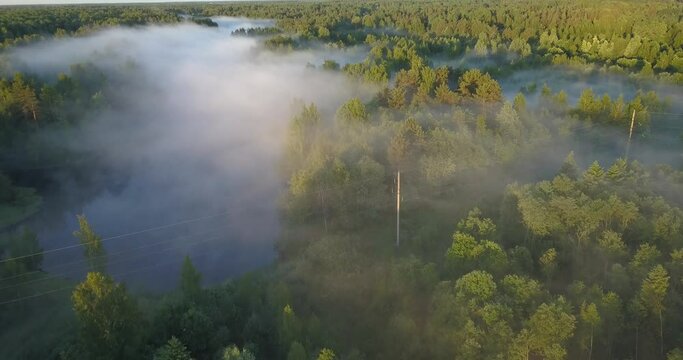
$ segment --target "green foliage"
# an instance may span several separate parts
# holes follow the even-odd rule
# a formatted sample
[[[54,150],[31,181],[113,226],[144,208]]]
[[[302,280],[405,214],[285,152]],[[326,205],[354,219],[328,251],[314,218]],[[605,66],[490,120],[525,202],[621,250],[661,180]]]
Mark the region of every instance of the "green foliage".
[[[240,28],[231,32],[231,35],[236,36],[254,36],[269,35],[273,35],[278,34],[282,32],[282,30],[276,27],[252,27],[248,28]]]
[[[493,272],[498,273],[504,271],[508,261],[506,254],[499,245],[491,241],[486,240],[478,241],[470,235],[457,232],[453,236],[453,243],[446,253],[446,257],[449,267],[457,273],[461,273],[478,268],[488,269]]]
[[[287,351],[292,345],[294,343],[301,338],[302,329],[301,328],[301,323],[290,305],[286,305],[282,311],[279,329],[279,337],[283,353],[286,353]]]
[[[526,313],[531,311],[531,309],[536,307],[536,302],[542,298],[543,290],[541,286],[537,281],[524,276],[511,274],[504,277],[501,283],[501,290],[508,299],[513,310],[519,311],[519,316],[526,315]]]
[[[91,359],[119,359],[132,355],[136,349],[136,344],[139,340],[137,336],[141,326],[138,310],[134,300],[130,297],[123,285],[117,283],[109,276],[95,272],[89,272],[85,281],[77,286],[72,295],[73,307],[79,321],[81,332],[81,340]]]
[[[332,60],[325,60],[322,65],[322,68],[325,70],[332,71],[336,71],[340,69],[340,66],[336,61]]]
[[[477,69],[473,69],[465,72],[460,78],[458,88],[461,94],[468,97],[473,97],[482,101],[497,101],[501,99],[501,89],[499,84],[487,73],[483,73]]]
[[[601,98],[595,95],[591,88],[586,88],[581,94],[573,111],[583,119],[622,127],[626,129],[630,128],[630,121],[634,110],[636,114],[634,127],[636,132],[646,132],[649,126],[650,120],[650,112],[661,110],[665,105],[665,101],[660,99],[654,91],[645,93],[641,90],[638,91],[628,104],[625,101],[622,94],[617,99],[613,101],[608,94],[604,94]],[[564,94],[561,102],[566,104],[566,94]]]
[[[640,299],[643,306],[649,309],[654,313],[660,315],[664,308],[664,299],[667,293],[669,285],[669,277],[667,272],[661,265],[657,265],[648,273],[647,277],[643,282],[640,293]]]
[[[0,172],[0,229],[16,224],[22,221],[38,212],[42,205],[42,198],[38,195],[34,189],[14,186],[10,178]]]
[[[683,351],[677,348],[668,353],[666,359],[669,360],[679,360],[683,359]]]
[[[218,27],[218,24],[211,19],[210,18],[198,17],[194,16],[196,17],[192,17],[192,21],[197,24],[200,25],[210,27]]]
[[[575,94],[543,86],[536,102],[536,82],[525,83],[512,102],[505,102],[499,81],[518,70],[554,64],[580,68],[587,74],[615,71],[629,74],[636,87],[646,78],[681,82],[683,40],[678,3],[599,2],[575,4],[549,1],[495,2],[486,1],[385,3],[352,1],[321,3],[174,4],[9,8],[0,15],[0,38],[8,45],[89,32],[101,27],[179,21],[179,13],[209,25],[213,16],[244,16],[276,19],[278,28],[237,29],[233,35],[261,35],[266,50],[290,51],[317,46],[318,40],[335,49],[359,45],[369,49],[365,60],[343,66],[329,59],[321,67],[382,88],[371,100],[350,99],[333,114],[313,104],[302,105],[290,123],[282,169],[287,185],[281,200],[283,236],[277,245],[278,259],[272,268],[202,290],[201,276],[186,257],[181,270],[180,295],[141,296],[146,311],[143,315],[120,283],[94,272],[73,293],[74,308],[82,331],[78,341],[64,340],[59,352],[65,358],[151,358],[171,358],[286,359],[333,359],[332,344],[343,359],[378,358],[538,359],[591,358],[633,358],[658,352],[675,360],[680,354],[676,341],[680,337],[683,222],[679,196],[681,175],[677,170],[654,171],[620,158],[604,168],[596,161],[582,172],[571,152],[555,178],[547,179],[542,159],[559,163],[550,149],[565,149],[563,140],[584,137],[597,146],[608,146],[599,132],[606,127],[625,133],[636,110],[635,141],[647,141],[667,103],[652,92],[614,98],[585,89],[576,103],[568,104]],[[39,166],[66,155],[44,144],[28,143],[43,127],[76,126],[107,103],[108,88],[101,73],[91,65],[80,65],[53,79],[18,74],[0,80],[0,170],[12,176],[0,176],[0,227],[12,226],[34,214],[40,207],[38,192],[20,186],[19,165]],[[2,278],[40,272],[42,257],[36,235],[26,232],[4,236],[0,246],[1,258],[23,257],[2,263]],[[92,270],[105,271],[103,241],[81,216],[77,236]],[[395,187],[392,176],[397,169],[402,171],[401,248],[393,247]],[[481,69],[468,69],[467,60],[455,67],[436,67],[440,59],[473,59]],[[9,293],[20,282],[3,281],[3,296]],[[18,303],[0,316],[3,321],[16,309],[33,309]],[[587,161],[587,149],[577,149],[576,158]],[[141,327],[149,312],[153,326]],[[6,149],[24,154],[15,160]]]
[[[595,3],[580,7],[547,1],[514,3],[483,3],[467,1],[454,8],[450,3],[408,4],[385,4],[369,6],[362,2],[353,1],[345,4],[258,4],[212,4],[200,6],[179,4],[94,7],[82,6],[54,9],[50,7],[19,8],[8,11],[0,19],[2,30],[0,39],[7,44],[32,41],[50,34],[57,36],[91,31],[103,26],[177,22],[181,13],[204,19],[208,16],[245,16],[277,19],[280,29],[304,39],[315,38],[336,44],[353,45],[366,41],[382,51],[391,52],[390,62],[399,62],[413,54],[436,49],[441,50],[448,54],[461,54],[466,47],[473,48],[472,52],[479,56],[496,53],[504,49],[525,57],[545,57],[555,62],[575,63],[590,62],[605,64],[632,62],[652,65],[653,69],[662,74],[683,70],[683,58],[679,54],[683,42],[676,15],[680,10],[680,4],[657,3],[649,7],[645,4],[624,2],[603,4]],[[379,40],[397,38],[406,43],[412,39],[421,39],[412,47],[405,46],[396,51]],[[276,48],[290,46],[292,39],[288,37],[266,42]],[[393,36],[380,32],[380,28],[391,28],[403,32],[406,36]],[[658,15],[655,22],[649,11]],[[635,66],[632,71],[639,71],[641,66]],[[565,14],[559,18],[556,13]],[[620,14],[618,20],[613,14]]]
[[[627,248],[622,239],[621,235],[611,230],[606,230],[603,234],[598,240],[598,245],[603,252],[610,260],[614,261],[618,261],[623,259],[628,252]]]
[[[557,252],[555,248],[550,248],[543,253],[539,259],[539,263],[541,267],[543,273],[547,279],[551,279],[555,273],[558,266],[557,261]]]
[[[43,259],[42,251],[36,235],[27,228],[23,228],[21,231],[0,235],[0,252],[2,255],[3,262],[0,268],[0,274],[4,277],[16,277],[26,273],[39,271],[41,267]]]
[[[530,44],[523,39],[519,38],[514,38],[511,42],[508,48],[509,51],[517,53],[523,57],[527,57],[527,56],[531,55],[532,51]]]
[[[326,348],[322,348],[324,349],[321,349],[316,359],[319,360],[333,360],[336,358],[335,353],[331,350]]]
[[[592,356],[593,348],[593,340],[596,327],[599,327],[602,321],[596,305],[593,303],[586,304],[585,302],[581,304],[579,312],[579,316],[581,323],[590,329],[588,345],[583,347],[587,347],[589,351],[589,358],[593,357]]]
[[[562,166],[560,169],[559,174],[562,174],[573,180],[577,179],[579,174],[579,170],[578,166],[574,157],[574,153],[572,150],[567,156],[564,161]]]
[[[462,276],[456,283],[456,290],[459,296],[472,301],[486,301],[494,295],[497,287],[493,279],[492,275],[483,271],[474,271]]]
[[[287,354],[287,360],[307,360],[308,358],[305,349],[301,343],[294,341],[291,345],[289,350]]]
[[[201,291],[201,273],[198,272],[193,265],[188,255],[186,255],[183,262],[181,269],[180,284],[180,289],[183,295],[189,298],[193,298],[197,296]]]
[[[191,355],[185,346],[175,337],[171,337],[168,342],[168,343],[156,350],[153,360],[190,360],[192,359]]]
[[[309,105],[302,105],[300,113],[295,116],[290,123],[289,132],[287,140],[287,161],[290,166],[294,167],[298,166],[306,160],[307,155],[312,149],[317,140],[320,129],[320,114],[317,108],[313,103]]]
[[[531,317],[528,324],[519,334],[514,340],[513,346],[511,347],[510,358],[515,359],[523,359],[532,356],[541,356],[548,359],[562,359],[566,357],[566,351],[564,345],[568,339],[572,336],[575,329],[576,320],[574,316],[570,314],[566,311],[566,304],[561,297],[558,301],[551,304],[542,303]]]
[[[634,222],[639,216],[639,207],[633,202],[623,200],[611,190],[607,190],[602,186],[607,184],[604,171],[596,161],[583,175],[580,180],[574,181],[564,175],[560,175],[551,181],[543,181],[533,187],[511,187],[511,192],[517,196],[519,209],[525,224],[536,236],[558,236],[562,237],[561,232],[566,240],[573,240],[579,246],[584,246],[602,230],[611,229],[615,231],[621,231]]]
[[[237,346],[233,345],[226,348],[225,349],[222,355],[222,360],[256,360],[255,356],[248,350],[244,349],[240,350]]]
[[[278,34],[268,39],[264,43],[265,47],[269,49],[269,50],[285,52],[293,51],[298,45],[296,41],[291,37],[283,35]]]
[[[519,93],[517,94],[516,94],[514,99],[513,102],[513,106],[514,110],[518,113],[523,113],[527,110],[526,106],[526,99],[524,95],[525,94]]]
[[[496,226],[490,218],[483,218],[480,208],[474,208],[469,212],[467,217],[459,222],[457,226],[458,230],[469,234],[480,240],[489,239],[496,235]]]
[[[643,281],[639,295],[639,299],[643,308],[648,309],[651,313],[656,314],[659,320],[660,329],[659,333],[660,341],[660,355],[664,357],[664,345],[663,322],[664,320],[662,314],[665,308],[664,302],[669,288],[669,282],[670,278],[667,271],[660,265],[656,265],[648,274],[646,279]]]
[[[357,98],[353,98],[342,105],[338,110],[336,116],[337,120],[342,124],[346,126],[351,126],[364,124],[369,120],[369,116],[367,112],[364,104]]]
[[[90,267],[90,270],[94,272],[105,272],[106,266],[106,252],[102,243],[102,238],[95,233],[84,215],[77,215],[77,219],[79,224],[79,230],[74,232],[73,234],[79,241],[84,250],[84,255]]]

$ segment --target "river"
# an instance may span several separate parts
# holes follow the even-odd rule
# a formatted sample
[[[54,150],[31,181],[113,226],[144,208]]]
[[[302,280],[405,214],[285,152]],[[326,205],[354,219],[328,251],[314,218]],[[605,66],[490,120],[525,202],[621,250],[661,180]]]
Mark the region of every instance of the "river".
[[[218,29],[189,24],[108,29],[83,37],[50,40],[14,50],[9,57],[15,68],[50,78],[77,62],[93,64],[107,76],[109,85],[105,93],[112,105],[88,116],[80,127],[63,133],[41,134],[74,151],[95,160],[97,170],[81,169],[77,176],[67,169],[55,168],[49,172],[53,182],[52,190],[44,194],[44,209],[27,223],[37,234],[45,252],[44,269],[53,275],[81,279],[87,270],[82,249],[72,234],[77,228],[76,214],[85,214],[96,232],[102,236],[107,252],[108,272],[134,289],[158,292],[176,287],[183,258],[188,254],[203,275],[205,284],[213,284],[271,263],[276,255],[274,245],[279,235],[278,202],[284,183],[278,171],[288,122],[295,100],[316,103],[324,113],[330,113],[351,96],[369,96],[370,92],[351,84],[342,74],[307,69],[308,62],[319,66],[326,58],[343,63],[365,57],[361,48],[342,50],[324,48],[281,54],[263,49],[258,38],[231,36],[230,32],[241,27],[270,26],[272,21],[217,17]]]

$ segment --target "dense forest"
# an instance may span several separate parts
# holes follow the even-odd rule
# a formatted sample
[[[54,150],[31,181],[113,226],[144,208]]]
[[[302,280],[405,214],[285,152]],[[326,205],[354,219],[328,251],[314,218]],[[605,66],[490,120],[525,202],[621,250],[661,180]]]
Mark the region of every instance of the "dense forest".
[[[189,3],[115,5],[14,6],[0,8],[0,298],[0,357],[10,359],[319,359],[683,359],[683,53],[683,4],[675,1],[464,1],[376,1]],[[67,176],[83,198],[109,189],[92,189],[86,184],[117,172],[93,153],[67,144],[87,142],[77,130],[89,126],[94,118],[127,105],[120,91],[143,70],[126,57],[114,69],[89,62],[71,64],[67,72],[36,72],[12,59],[13,52],[51,42],[89,37],[111,28],[137,29],[180,26],[216,28],[222,16],[273,20],[273,26],[242,27],[224,36],[253,39],[274,59],[318,50],[363,51],[361,62],[328,59],[304,65],[306,73],[338,77],[371,90],[371,95],[353,94],[331,112],[322,104],[291,99],[293,112],[283,133],[277,168],[280,196],[274,199],[281,224],[274,262],[269,266],[209,284],[197,266],[201,259],[184,256],[174,290],[158,293],[131,289],[111,269],[117,236],[104,236],[88,219],[88,212],[78,216],[69,247],[83,253],[77,261],[87,270],[79,278],[45,270],[44,259],[62,248],[45,249],[30,220],[51,209],[46,198]],[[583,74],[575,80],[517,80],[516,76],[532,72]],[[619,79],[629,86],[602,93],[580,79]],[[167,261],[160,254],[148,262]]]

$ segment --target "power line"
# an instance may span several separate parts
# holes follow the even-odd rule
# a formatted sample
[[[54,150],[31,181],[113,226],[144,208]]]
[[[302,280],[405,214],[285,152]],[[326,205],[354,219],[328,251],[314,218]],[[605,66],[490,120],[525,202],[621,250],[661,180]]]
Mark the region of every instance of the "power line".
[[[191,223],[216,217],[228,214],[230,211],[222,211],[218,213],[200,217],[182,220],[177,222],[162,225],[124,234],[114,236],[102,239],[101,242],[132,236],[185,224]],[[47,254],[83,246],[88,243],[81,243],[34,253],[0,260],[0,263],[26,258],[43,254]],[[354,183],[362,183],[373,180],[371,178],[358,181],[347,182],[338,185],[325,188],[319,188],[316,190],[331,189],[347,186]],[[596,126],[594,123],[589,123],[573,129],[574,131],[581,130],[588,130]],[[150,246],[144,246],[133,249],[129,249],[125,251],[117,253],[114,255],[137,250]],[[419,169],[413,169],[411,170],[404,170],[404,172],[414,171]],[[0,281],[10,279],[15,277],[0,279]],[[151,247],[159,243],[150,244]],[[24,276],[28,274],[22,274],[19,276]],[[65,263],[64,265],[69,265],[69,263]],[[85,261],[75,262],[78,263]]]
[[[165,229],[180,225],[191,223],[218,217],[224,215],[228,215],[234,213],[229,210],[225,210],[220,212],[200,217],[182,220],[172,223],[157,226],[101,239],[101,242],[124,238],[153,231]],[[80,247],[87,245],[89,243],[78,243],[80,244],[75,244],[33,253],[4,259],[0,260],[0,264],[16,260],[62,251]],[[319,187],[308,190],[309,193],[313,193],[317,191],[322,191],[345,187],[351,184],[359,184],[368,182],[375,179],[370,178],[365,179],[345,182],[337,185],[325,187]],[[410,172],[419,170],[419,166],[414,168],[402,172]]]
[[[192,234],[190,235],[185,235],[178,237],[167,239],[133,248],[128,248],[124,250],[93,257],[93,259],[108,258],[115,257],[122,254],[151,247],[169,242],[172,242],[201,235],[201,234]],[[76,265],[86,263],[90,260],[87,259],[81,259],[67,262],[56,265],[51,268],[51,270],[62,268],[72,265]],[[37,270],[3,278],[0,278],[0,282],[30,275],[36,273],[42,273],[42,270]],[[204,233],[203,234],[207,234],[213,231],[232,226],[223,224],[215,228]]]
[[[223,201],[229,201],[234,200],[241,199],[245,197],[245,195],[241,194],[239,195],[231,195],[221,199]],[[258,191],[254,190],[255,191],[251,191],[248,195],[255,195],[261,193],[262,193],[262,191]],[[104,183],[104,180],[100,182],[93,182],[90,184],[99,184]],[[1,219],[5,220],[3,219],[7,219],[10,217],[6,217]]]
[[[229,211],[221,211],[221,212],[201,217],[183,220],[177,222],[154,227],[149,228],[137,231],[101,239],[100,241],[103,242],[141,234],[157,230],[169,228],[180,225],[218,217],[218,216],[239,213]],[[52,253],[79,247],[86,245],[87,243],[80,243],[78,244],[70,245],[62,247],[20,256],[12,257],[0,260],[0,264],[11,261],[18,260],[43,254]],[[5,280],[8,278],[4,278],[0,280]],[[239,212],[245,211],[243,209]]]
[[[31,295],[18,298],[2,302],[0,302],[0,306],[9,304],[23,301],[43,296],[61,291],[67,290],[73,288],[73,286],[67,286],[69,287],[64,287],[44,292]]]
[[[153,251],[140,254],[135,254],[117,261],[107,263],[108,266],[111,265],[121,264],[131,260],[134,257],[155,255],[161,253],[183,247],[188,244],[196,244],[205,242],[205,240],[195,240],[197,241],[192,241],[174,245],[157,251]],[[36,279],[16,283],[2,287],[0,287],[0,291],[3,290],[23,286],[30,284],[41,282],[66,276],[70,274],[79,272],[83,269],[74,269],[72,270],[55,274],[51,274],[47,276]],[[222,228],[230,228],[235,226],[233,225],[229,225],[227,226],[223,226],[206,232],[172,239],[169,241],[177,241],[186,238],[192,238],[207,235]],[[147,248],[152,246],[145,246],[132,249],[128,249],[123,252],[131,252],[147,247]],[[108,258],[107,254],[106,255],[98,256],[98,258]],[[81,263],[86,262],[90,259],[79,261]],[[163,242],[170,242],[167,240]],[[152,245],[158,245],[158,243]]]
[[[675,113],[669,112],[651,111],[646,111],[646,113],[651,114],[657,114],[670,115],[679,116],[683,117],[683,113]]]
[[[227,210],[216,213],[200,217],[183,220],[176,222],[158,226],[127,233],[109,237],[99,240],[103,242],[132,236],[142,234],[153,231],[169,228],[180,225],[186,224],[218,217],[230,213]],[[11,261],[27,258],[40,255],[48,254],[84,246],[90,243],[80,243],[78,244],[70,245],[34,253],[0,260],[0,263],[5,263]]]
[[[109,240],[146,232],[158,229],[168,228],[180,224],[191,222],[198,220],[205,219],[227,213],[228,212],[221,212],[217,214],[186,220],[142,230],[136,232],[114,236],[105,239]],[[73,288],[71,286],[31,295],[3,302],[0,302],[0,305],[4,305],[34,298],[67,289]],[[147,268],[159,266],[162,263],[156,263],[152,265],[147,266],[131,271],[114,275],[112,276],[119,276],[132,273],[139,272]],[[334,186],[327,187],[326,189],[332,189],[346,186],[353,183],[363,183],[372,179],[365,179],[363,180],[348,182]],[[213,238],[187,243],[182,245],[193,244],[194,247],[198,244],[216,240],[222,238],[222,236],[218,236]],[[175,249],[177,247],[170,247],[156,252],[148,253],[147,255],[159,253]],[[419,170],[418,165],[414,168],[409,170],[403,170],[406,172]],[[114,264],[124,262],[129,259],[123,259],[123,261],[116,262]],[[449,184],[441,184],[441,186],[447,186],[455,183]],[[325,188],[319,188],[317,189],[312,189],[311,191],[323,189]],[[199,234],[185,236],[185,237],[196,236]],[[127,249],[128,252],[137,249]],[[35,255],[26,255],[23,257],[29,257]],[[3,261],[8,261],[13,259],[6,259]],[[0,288],[0,290],[8,288],[9,287]],[[68,248],[77,247],[78,246],[72,246]],[[212,231],[218,230],[220,228],[217,228]],[[587,127],[593,127],[592,124]],[[42,281],[47,279],[38,279]]]
[[[0,302],[0,306],[32,299],[40,297],[54,293],[75,288],[76,286],[72,285],[39,293]],[[149,268],[153,268],[162,265],[169,265],[183,259],[172,259],[174,260],[163,262],[156,262],[153,264],[144,266],[131,271],[123,272],[110,275],[112,277],[117,277],[131,274],[141,272]],[[199,257],[204,256],[210,254],[214,252],[214,250],[209,250],[211,251],[204,252],[198,255],[195,255],[195,257]],[[214,241],[222,237],[217,237],[206,241]]]

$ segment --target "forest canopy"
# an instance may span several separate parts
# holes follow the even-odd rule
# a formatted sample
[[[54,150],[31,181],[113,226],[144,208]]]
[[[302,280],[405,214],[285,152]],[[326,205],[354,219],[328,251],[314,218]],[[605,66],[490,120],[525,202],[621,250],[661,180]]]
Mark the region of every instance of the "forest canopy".
[[[683,15],[683,4],[675,1],[432,1],[224,2],[0,7],[0,262],[0,357],[10,359],[453,359],[683,359]],[[124,153],[140,151],[131,162],[153,173],[169,167],[182,173],[185,163],[212,156],[217,143],[226,143],[238,166],[218,156],[206,167],[197,166],[182,182],[196,193],[216,180],[208,175],[213,167],[227,166],[231,176],[267,166],[270,171],[249,181],[273,182],[277,193],[243,200],[273,207],[277,223],[272,265],[217,279],[188,248],[160,247],[172,241],[217,241],[237,208],[206,216],[208,205],[191,198],[191,216],[174,216],[142,230],[116,234],[99,216],[91,200],[131,192],[142,200],[144,189],[126,169]],[[149,51],[164,56],[165,75],[121,49],[139,44],[123,36],[57,72],[20,52],[62,44],[78,55],[78,40],[107,41],[109,34],[123,29],[139,39],[154,31]],[[177,261],[164,276],[175,285],[160,292],[126,283],[124,274],[149,274],[161,282],[152,268],[168,261]],[[72,219],[68,243],[52,244],[46,217],[52,213]],[[191,40],[192,61],[175,59],[169,48],[187,46],[182,32],[207,36]],[[165,229],[160,238],[126,249],[120,239]],[[167,138],[141,115],[149,107],[154,119],[187,137]],[[173,207],[162,198],[174,196],[169,182],[152,177],[153,186],[162,188],[158,211]],[[250,156],[244,145],[276,148],[273,162]],[[177,231],[176,226],[208,219],[221,220],[221,227]],[[279,82],[268,82],[271,72],[291,71],[305,87],[285,77]],[[242,225],[245,233],[270,225],[254,215]],[[113,270],[135,255],[145,259],[123,273]],[[171,161],[157,162],[143,150],[169,152]],[[184,90],[169,101],[159,94],[180,83]],[[224,77],[223,67],[246,73],[247,81]],[[135,124],[120,143],[107,135]],[[215,127],[212,111],[219,112],[228,127]],[[295,98],[299,86],[320,97]],[[191,107],[194,93],[213,99]],[[215,80],[245,87],[226,92]],[[77,250],[77,259],[60,258],[61,250]],[[106,153],[91,151],[93,144],[112,147]],[[289,102],[292,114],[273,110]],[[225,57],[216,65],[207,60],[217,55]],[[198,158],[182,157],[199,147]],[[220,40],[207,47],[199,45],[210,38]],[[76,263],[78,271],[58,271]],[[248,243],[229,251],[247,251]]]

